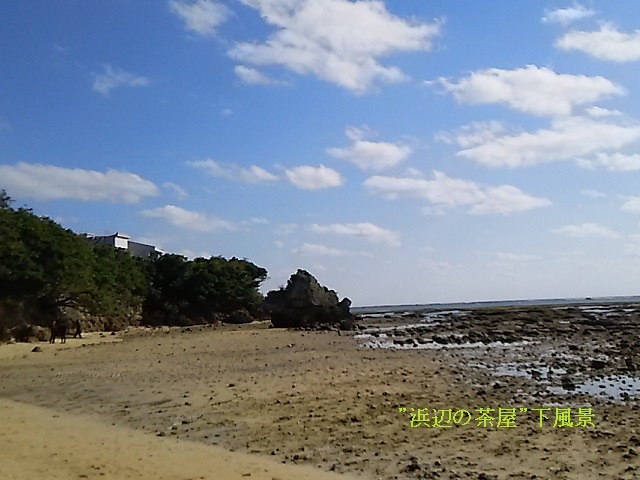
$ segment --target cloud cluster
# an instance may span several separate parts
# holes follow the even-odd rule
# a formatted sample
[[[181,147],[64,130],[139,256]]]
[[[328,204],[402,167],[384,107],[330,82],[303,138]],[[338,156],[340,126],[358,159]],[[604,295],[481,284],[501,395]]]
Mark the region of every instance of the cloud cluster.
[[[628,197],[625,201],[622,206],[623,211],[636,214],[640,214],[640,197]]]
[[[366,252],[346,250],[329,247],[321,244],[313,244],[305,243],[300,247],[292,250],[292,253],[298,255],[315,257],[319,256],[336,257],[369,257],[372,255]]]
[[[300,189],[309,190],[317,190],[329,188],[338,187],[344,183],[344,179],[339,172],[323,165],[317,167],[304,165],[285,170],[285,176],[293,185]]]
[[[433,179],[410,177],[399,177],[377,176],[371,177],[364,182],[364,186],[373,193],[388,199],[409,198],[425,200],[438,207],[452,208],[463,206],[469,207],[469,212],[475,214],[509,214],[552,205],[548,199],[527,195],[514,186],[506,185],[494,187],[489,187],[467,180],[452,178],[439,171],[433,171]]]
[[[234,68],[234,72],[242,82],[251,85],[280,86],[288,85],[287,83],[270,77],[255,68],[249,67],[243,65],[239,65]]]
[[[432,41],[439,33],[439,23],[428,24],[408,21],[390,14],[382,1],[316,0],[241,0],[244,4],[257,10],[266,22],[276,29],[265,42],[240,42],[229,51],[231,57],[242,63],[258,67],[274,65],[281,66],[302,75],[313,75],[358,94],[368,92],[377,81],[389,83],[402,81],[406,77],[399,68],[381,64],[379,59],[396,52],[425,51],[432,48]]]
[[[327,153],[335,158],[348,161],[354,164],[363,170],[382,170],[394,167],[401,163],[410,156],[413,152],[411,148],[405,145],[387,142],[378,142],[368,141],[364,139],[365,133],[363,130],[355,128],[348,128],[346,132],[347,137],[352,141],[352,145],[342,148],[331,148],[327,149]]]
[[[187,162],[187,165],[201,170],[209,175],[222,178],[233,181],[251,184],[267,183],[277,181],[278,177],[259,166],[253,165],[248,168],[242,167],[238,165],[218,162],[210,159]]]
[[[580,166],[591,169],[596,169],[599,165],[610,171],[619,172],[640,171],[640,154],[624,154],[620,152],[616,152],[614,153],[600,153],[595,156],[595,159],[577,159]]]
[[[273,174],[261,167],[254,165],[247,168],[236,164],[218,162],[211,159],[186,162],[189,166],[199,169],[208,175],[236,182],[251,184],[257,184],[272,183],[282,179],[278,176]],[[342,186],[344,179],[339,172],[323,165],[316,166],[302,165],[284,170],[284,178],[297,188],[305,190],[318,190]]]
[[[236,230],[236,226],[231,222],[220,218],[214,215],[187,210],[173,205],[167,205],[154,209],[149,209],[139,212],[146,217],[161,220],[177,228],[201,232],[210,232],[220,230]]]
[[[327,225],[311,224],[309,230],[315,233],[326,234],[331,234],[341,236],[364,238],[370,242],[392,246],[401,246],[400,236],[398,233],[381,227],[371,223],[349,223],[347,224],[331,224]]]
[[[573,22],[594,16],[596,12],[578,3],[574,3],[571,7],[555,9],[556,10],[547,11],[545,15],[542,19],[543,22],[548,23],[557,23],[563,26],[566,26]]]
[[[178,200],[186,200],[189,196],[188,192],[182,187],[172,182],[163,182],[162,187],[171,192]]]
[[[40,200],[56,200],[69,199],[87,201],[106,201],[116,203],[136,203],[144,198],[158,195],[161,190],[152,182],[132,173],[110,169],[105,172],[75,168],[67,168],[51,165],[19,163],[15,165],[0,165],[0,176],[3,184],[13,195]]]
[[[540,257],[536,255],[528,254],[518,254],[510,252],[496,252],[496,257],[498,261],[506,263],[513,262],[517,263],[534,261],[539,259]]]
[[[620,235],[608,228],[594,223],[587,222],[587,223],[572,225],[568,225],[551,230],[554,233],[573,238],[596,238],[615,239],[620,238]]]
[[[131,73],[125,71],[120,68],[115,68],[108,64],[103,66],[104,72],[99,74],[94,73],[93,90],[105,96],[108,96],[112,89],[123,87],[136,87],[147,86],[149,83],[149,79],[142,76],[137,76]]]
[[[468,77],[455,82],[441,77],[435,83],[439,84],[461,104],[502,104],[526,113],[542,116],[555,116],[570,115],[574,107],[589,104],[612,95],[622,95],[626,93],[624,89],[604,77],[567,74],[559,74],[548,68],[531,65],[523,68],[508,70],[493,68],[472,72]]]
[[[200,0],[190,3],[175,0],[171,0],[169,3],[170,10],[177,15],[184,21],[186,29],[204,36],[216,36],[218,27],[230,17],[232,13],[230,9],[223,4],[215,1],[205,0]]]
[[[541,129],[535,132],[526,132],[514,134],[479,136],[477,145],[468,145],[469,133],[464,131],[459,144],[464,148],[456,155],[490,167],[517,167],[530,166],[551,161],[575,159],[586,156],[620,149],[640,139],[640,124],[609,119],[600,120],[589,117],[574,116],[552,120],[550,128]]]
[[[587,54],[597,59],[621,63],[636,61],[640,60],[640,29],[630,33],[620,32],[616,27],[610,24],[603,24],[599,30],[595,31],[585,31],[575,30],[569,32],[555,42],[556,47],[562,50],[569,51],[576,50]]]

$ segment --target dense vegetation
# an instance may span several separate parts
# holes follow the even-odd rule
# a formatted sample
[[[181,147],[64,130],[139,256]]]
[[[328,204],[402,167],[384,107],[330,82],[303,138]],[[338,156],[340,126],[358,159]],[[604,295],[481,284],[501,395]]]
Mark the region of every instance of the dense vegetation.
[[[110,320],[102,324],[105,328],[123,325],[122,319],[139,319],[148,324],[188,324],[206,322],[240,309],[256,313],[262,300],[258,287],[267,275],[267,271],[246,260],[213,257],[209,259],[200,258],[190,261],[180,255],[164,255],[147,259],[134,257],[125,251],[107,246],[90,245],[80,236],[45,217],[38,217],[28,208],[12,208],[12,201],[4,190],[0,190],[0,337],[4,328],[21,323],[49,325],[54,318],[73,313],[98,316]]]

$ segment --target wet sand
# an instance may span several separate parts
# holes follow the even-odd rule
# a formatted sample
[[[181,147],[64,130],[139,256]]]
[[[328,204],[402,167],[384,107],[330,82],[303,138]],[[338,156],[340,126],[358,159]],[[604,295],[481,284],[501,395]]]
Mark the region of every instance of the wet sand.
[[[0,469],[7,465],[42,475],[49,459],[42,449],[60,442],[90,450],[94,458],[67,474],[64,462],[53,462],[59,478],[104,478],[110,463],[115,469],[122,457],[122,468],[147,461],[145,451],[163,460],[177,448],[186,455],[169,461],[175,470],[158,468],[171,477],[145,471],[131,478],[236,478],[216,471],[190,473],[201,457],[214,470],[231,461],[220,457],[222,450],[272,465],[304,465],[316,472],[338,472],[370,479],[457,478],[492,479],[556,478],[561,479],[640,478],[640,408],[637,402],[616,403],[603,400],[593,401],[594,427],[554,428],[550,422],[540,427],[533,412],[519,414],[517,428],[480,427],[474,422],[449,428],[410,427],[410,408],[461,409],[571,406],[570,398],[534,395],[518,377],[501,377],[499,387],[456,349],[389,350],[362,347],[362,340],[333,332],[304,332],[267,329],[265,324],[162,330],[135,330],[116,335],[115,342],[94,344],[70,339],[66,348],[41,343],[42,352],[5,353],[14,345],[0,346],[0,399],[42,407],[47,410],[22,409],[3,400],[3,418],[11,418],[12,433],[0,436]],[[265,479],[306,478],[293,472],[266,474]],[[233,470],[237,474],[259,478],[261,466],[251,471]],[[128,436],[141,442],[140,451],[126,445]],[[103,467],[100,472],[85,469],[89,463]],[[109,445],[109,449],[89,447],[93,442]],[[47,442],[33,443],[45,431]],[[48,423],[54,414],[60,415],[55,426]],[[125,478],[128,471],[111,478]],[[126,455],[135,451],[136,461]],[[91,422],[91,428],[76,422]],[[22,420],[13,412],[24,412]]]

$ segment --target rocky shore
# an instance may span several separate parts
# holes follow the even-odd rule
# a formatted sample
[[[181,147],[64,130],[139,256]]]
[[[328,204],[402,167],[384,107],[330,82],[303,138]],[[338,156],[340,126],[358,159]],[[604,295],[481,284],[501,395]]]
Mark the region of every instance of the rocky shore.
[[[524,399],[571,400],[585,403],[634,400],[640,398],[640,304],[613,304],[598,306],[527,307],[493,308],[436,312],[408,312],[398,317],[368,317],[368,325],[357,337],[369,348],[416,349],[441,349],[441,355],[465,369],[476,384],[492,384],[494,388],[515,387],[514,398]]]

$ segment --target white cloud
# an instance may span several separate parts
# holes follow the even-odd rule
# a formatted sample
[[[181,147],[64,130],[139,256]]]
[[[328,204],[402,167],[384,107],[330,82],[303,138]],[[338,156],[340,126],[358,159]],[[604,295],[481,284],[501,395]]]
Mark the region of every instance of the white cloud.
[[[255,184],[273,182],[280,179],[261,167],[254,165],[248,168],[242,167],[238,165],[218,162],[210,159],[205,160],[187,162],[187,165],[202,170],[207,174],[216,177],[224,178],[228,180],[251,184]]]
[[[552,205],[548,199],[527,195],[515,187],[508,185],[493,187],[488,187],[466,180],[452,178],[439,171],[434,171],[432,179],[421,178],[372,176],[364,182],[364,186],[372,192],[389,199],[408,198],[423,199],[439,207],[452,208],[462,206],[470,206],[470,213],[479,214],[490,214],[495,213],[508,214]]]
[[[513,135],[496,136],[475,146],[465,148],[456,154],[461,157],[467,158],[485,166],[496,167],[521,167],[559,160],[567,160],[608,150],[617,150],[626,145],[640,139],[640,125],[622,122],[604,121],[597,121],[589,117],[570,117],[554,120],[550,129],[542,129],[532,133],[526,132]]]
[[[189,196],[188,192],[182,187],[172,182],[165,182],[161,185],[166,189],[171,191],[178,200],[186,200]]]
[[[627,212],[636,214],[640,214],[640,197],[628,197],[622,206],[622,210]]]
[[[312,256],[316,257],[318,256],[341,257],[370,257],[371,255],[366,252],[345,250],[329,247],[319,244],[313,244],[305,243],[300,247],[292,250],[293,254],[304,256]]]
[[[270,77],[259,70],[251,67],[246,67],[243,65],[236,65],[234,71],[240,80],[249,85],[260,85],[281,86],[289,85],[287,83]]]
[[[634,154],[628,155],[618,152],[610,154],[603,153],[597,154],[595,160],[591,161],[592,166],[604,166],[608,171],[623,172],[636,171],[640,170],[640,154]]]
[[[541,116],[556,116],[569,115],[574,107],[593,102],[614,95],[621,95],[627,92],[621,87],[601,76],[591,77],[583,75],[559,74],[548,68],[530,65],[510,71],[494,68],[472,72],[470,76],[461,80],[456,83],[441,77],[436,82],[443,86],[445,90],[453,95],[460,104],[503,104],[520,111]]]
[[[470,212],[476,214],[507,214],[525,211],[533,209],[552,205],[551,201],[545,198],[531,196],[524,193],[516,187],[508,185],[494,187],[490,187],[485,190],[485,198],[480,202],[473,205]]]
[[[298,230],[299,226],[296,224],[279,224],[274,230],[275,235],[285,236],[289,235]]]
[[[309,190],[316,190],[341,186],[345,182],[340,173],[321,164],[319,167],[307,166],[300,166],[285,170],[285,174],[289,181],[298,188]]]
[[[504,262],[528,262],[540,259],[540,257],[536,255],[526,254],[518,254],[510,252],[496,252],[496,256],[499,261]]]
[[[371,223],[351,223],[349,224],[337,224],[323,225],[315,224],[311,225],[309,229],[315,233],[339,235],[340,236],[361,237],[373,243],[378,243],[393,246],[400,246],[401,243],[399,233],[383,228]]]
[[[277,29],[264,43],[244,42],[238,44],[229,51],[230,55],[240,62],[256,66],[271,65],[281,65],[301,75],[313,75],[359,94],[367,92],[378,81],[389,83],[402,81],[406,77],[398,67],[381,65],[380,59],[396,52],[423,51],[432,49],[432,41],[439,33],[439,23],[426,24],[402,19],[389,13],[382,1],[314,0],[241,0],[247,5],[259,11],[265,21]]]
[[[260,217],[251,217],[249,220],[250,223],[256,225],[265,225],[270,224],[270,221],[268,219]]]
[[[204,36],[215,36],[217,33],[217,28],[229,18],[231,14],[231,10],[223,4],[214,1],[204,0],[198,0],[190,3],[176,0],[171,0],[169,3],[170,9],[185,22],[185,27],[189,30]]]
[[[597,12],[578,3],[574,3],[572,7],[555,9],[555,10],[546,11],[545,15],[542,19],[543,22],[548,23],[557,23],[566,26],[573,22],[591,17]]]
[[[499,121],[490,121],[488,122],[475,122],[461,127],[455,133],[441,132],[436,133],[435,140],[450,144],[457,144],[463,148],[468,148],[489,142],[499,137],[499,135],[505,132],[505,127]]]
[[[48,200],[71,199],[87,201],[107,201],[115,203],[136,203],[146,197],[154,196],[159,194],[159,189],[155,184],[135,174],[123,171],[109,170],[102,172],[91,170],[66,168],[52,165],[20,163],[14,165],[0,165],[0,177],[2,184],[12,195],[40,200]]]
[[[327,149],[327,153],[335,158],[349,161],[364,170],[382,170],[394,167],[402,162],[413,153],[411,148],[405,145],[386,142],[378,142],[368,141],[364,139],[365,131],[352,127],[347,129],[346,134],[352,143],[349,147],[343,148],[333,148]]]
[[[136,87],[147,86],[149,83],[149,79],[145,77],[135,75],[125,71],[120,68],[115,68],[108,64],[103,66],[104,72],[100,74],[94,73],[93,75],[94,79],[92,89],[97,92],[107,97],[112,89],[123,87]]]
[[[623,63],[640,60],[640,30],[636,30],[632,33],[627,33],[621,32],[614,26],[610,24],[603,24],[599,31],[573,31],[569,32],[555,42],[556,47],[562,50],[578,50],[600,60],[604,60]]]
[[[166,206],[153,209],[144,210],[139,213],[144,216],[149,218],[160,219],[171,225],[181,229],[204,232],[209,232],[217,230],[235,230],[236,226],[231,222],[222,219],[214,215],[191,211],[172,205],[166,205]]]
[[[618,110],[612,110],[596,106],[585,108],[585,112],[589,115],[595,118],[599,118],[613,116],[621,116],[622,112]]]
[[[187,257],[188,259],[203,258],[210,258],[212,255],[208,252],[204,251],[198,252],[188,249],[183,249],[177,252],[180,255]]]
[[[553,233],[573,238],[600,238],[615,239],[621,236],[609,228],[592,223],[584,223],[577,225],[568,225],[552,230]]]
[[[594,199],[601,198],[606,198],[607,196],[606,194],[596,190],[590,189],[583,189],[585,190],[581,190],[581,194]]]

